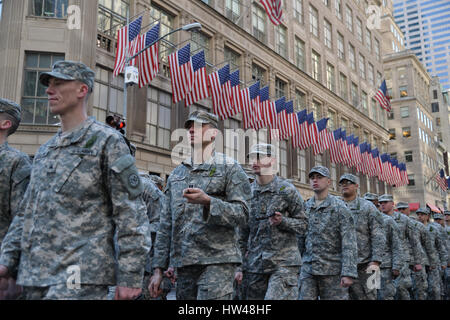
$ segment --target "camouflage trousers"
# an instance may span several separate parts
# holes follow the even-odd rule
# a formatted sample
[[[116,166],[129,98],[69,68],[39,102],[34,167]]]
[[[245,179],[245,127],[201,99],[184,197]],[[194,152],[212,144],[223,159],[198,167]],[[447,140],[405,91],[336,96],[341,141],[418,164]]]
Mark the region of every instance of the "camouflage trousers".
[[[43,287],[38,287],[24,286],[22,295],[23,299],[28,300],[107,300],[108,290],[108,286],[97,285],[81,284],[80,289],[74,289],[68,288],[66,283]]]
[[[425,270],[425,266],[423,266],[421,271],[413,271],[411,272],[413,283],[413,295],[415,300],[426,300],[427,298],[428,283],[427,279],[427,275]]]
[[[368,281],[370,281],[369,277],[371,277],[373,273],[367,273],[366,270],[369,264],[365,264],[358,267],[358,278],[354,280],[353,284],[349,288],[349,296],[351,300],[376,300],[377,290],[375,287],[369,289]]]
[[[433,269],[429,268],[429,270],[427,267],[428,285],[428,300],[439,300],[441,299],[440,290],[440,279],[439,266],[438,266]]]
[[[245,272],[243,282],[245,283],[243,290],[244,292],[243,296],[245,300],[296,300],[298,296],[298,284],[299,270],[298,265],[294,267],[278,267],[273,273],[255,273]]]
[[[236,269],[236,264],[213,264],[209,265],[195,265],[177,268],[176,273],[177,277],[176,290],[176,300],[231,300],[233,295],[233,289],[234,277]]]
[[[301,284],[299,298],[301,300],[316,300],[320,298],[320,300],[349,300],[348,288],[342,288],[340,285],[341,279],[341,275],[312,275],[302,270],[300,278]]]
[[[392,269],[390,268],[381,268],[381,285],[379,290],[378,291],[378,300],[394,300],[395,295],[396,293],[396,289],[393,280],[392,273]]]
[[[400,274],[394,281],[394,282],[396,289],[396,300],[411,300],[411,296],[409,291],[412,287],[411,271],[409,267],[409,265],[405,265],[400,272]]]
[[[450,300],[450,269],[448,266],[445,270],[444,280],[445,290],[445,296],[446,300]]]

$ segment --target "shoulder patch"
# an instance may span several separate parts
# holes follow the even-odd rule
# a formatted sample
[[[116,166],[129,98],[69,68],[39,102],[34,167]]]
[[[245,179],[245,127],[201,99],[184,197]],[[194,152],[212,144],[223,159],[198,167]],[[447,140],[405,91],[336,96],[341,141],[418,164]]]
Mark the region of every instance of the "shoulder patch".
[[[209,175],[211,177],[212,177],[216,171],[216,167],[214,167],[210,170]]]
[[[97,136],[94,136],[90,138],[86,143],[84,147],[85,148],[89,149],[90,148],[93,146],[97,139]]]

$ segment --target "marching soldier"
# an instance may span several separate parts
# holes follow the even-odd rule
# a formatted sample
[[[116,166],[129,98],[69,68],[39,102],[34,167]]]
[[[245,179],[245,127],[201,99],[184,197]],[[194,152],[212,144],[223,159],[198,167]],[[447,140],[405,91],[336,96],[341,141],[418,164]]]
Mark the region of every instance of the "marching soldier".
[[[380,206],[378,200],[378,195],[373,193],[368,192],[366,193],[365,193],[363,197],[364,199],[369,201],[373,203],[378,210],[380,210]]]
[[[289,182],[275,175],[274,170],[276,163],[274,146],[269,144],[258,144],[253,146],[249,154],[250,162],[257,179],[252,184],[253,195],[250,204],[250,212],[248,225],[242,229],[242,236],[241,243],[244,260],[245,275],[244,280],[244,298],[248,300],[295,300],[298,296],[298,284],[299,268],[302,263],[297,241],[297,235],[304,236],[307,226],[307,221],[305,216],[303,199],[295,187]]]
[[[353,300],[376,300],[376,286],[369,288],[367,283],[370,275],[374,272],[379,272],[386,239],[384,233],[382,215],[371,202],[358,196],[359,178],[352,174],[345,174],[340,177],[339,182],[343,199],[351,211],[355,224],[357,237],[358,255],[358,277],[349,289],[350,298]]]
[[[94,86],[94,72],[81,62],[59,61],[53,65],[53,71],[40,74],[40,83],[47,87],[50,111],[61,116],[61,129],[49,141],[41,146],[35,156],[29,185],[24,195],[20,211],[15,217],[3,242],[0,260],[0,278],[17,273],[17,283],[24,286],[24,298],[29,299],[107,299],[108,286],[117,285],[116,299],[133,299],[141,293],[145,261],[150,245],[145,206],[141,198],[142,184],[128,147],[120,133],[110,127],[87,116],[87,101]],[[115,260],[113,237],[117,229],[119,252]]]
[[[430,228],[436,231],[435,240],[436,247],[438,254],[440,262],[440,266],[438,267],[439,275],[439,279],[435,281],[439,284],[439,291],[441,296],[445,295],[444,294],[444,286],[442,281],[447,265],[448,256],[447,250],[445,229],[442,227],[441,223],[443,223],[444,217],[441,213],[434,213],[433,216],[434,222],[430,222]]]
[[[166,203],[164,211],[161,212],[160,225],[156,238],[153,266],[155,270],[151,280],[149,290],[154,298],[161,293],[162,271],[169,266],[169,257],[177,279],[176,293],[177,299],[231,299],[236,268],[243,262],[239,248],[237,228],[243,226],[247,223],[249,207],[248,202],[251,197],[251,188],[245,173],[239,164],[234,160],[214,151],[214,140],[217,134],[218,116],[202,111],[193,111],[185,123],[185,127],[188,131],[193,152],[191,158],[184,161],[170,175],[165,190]]]
[[[329,170],[322,166],[316,166],[311,169],[309,173],[310,184],[314,192],[314,196],[305,203],[305,208],[308,219],[308,227],[306,237],[303,241],[299,236],[299,243],[304,244],[300,251],[304,252],[300,278],[301,282],[300,294],[299,298],[303,300],[315,300],[319,297],[323,300],[349,300],[348,289],[358,276],[357,268],[358,258],[358,253],[355,227],[351,213],[344,202],[336,197],[329,194],[329,188],[331,181]]]

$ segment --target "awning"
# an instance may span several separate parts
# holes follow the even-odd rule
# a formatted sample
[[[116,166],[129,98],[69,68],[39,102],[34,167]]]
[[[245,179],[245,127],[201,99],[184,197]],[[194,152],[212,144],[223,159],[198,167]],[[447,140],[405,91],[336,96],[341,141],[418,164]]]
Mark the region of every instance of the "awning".
[[[437,207],[440,209],[441,213],[444,213],[445,209],[444,211],[444,208],[440,207]]]
[[[409,207],[411,211],[416,211],[418,208],[419,210],[420,204],[421,203],[417,202],[415,203],[409,203]]]
[[[436,213],[441,213],[441,212],[438,207],[435,206],[431,204],[427,203],[427,205],[431,210],[432,211]]]

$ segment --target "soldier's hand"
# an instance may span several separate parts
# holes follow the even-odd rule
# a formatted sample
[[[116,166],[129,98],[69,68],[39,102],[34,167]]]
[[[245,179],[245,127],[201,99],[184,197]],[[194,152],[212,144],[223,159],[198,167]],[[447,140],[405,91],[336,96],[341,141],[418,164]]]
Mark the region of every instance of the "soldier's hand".
[[[174,271],[174,268],[173,267],[169,267],[164,273],[165,276],[170,279],[171,283],[174,284],[175,284],[176,280],[176,275]]]
[[[400,273],[399,270],[393,269],[392,270],[392,274],[394,279],[398,277]]]
[[[141,288],[132,288],[116,286],[115,296],[114,300],[132,300],[136,298],[141,294],[142,290]]]
[[[421,271],[422,269],[422,265],[420,264],[416,264],[413,269],[415,272]]]
[[[275,212],[275,214],[271,217],[269,218],[269,222],[271,226],[276,226],[280,224],[282,220],[283,217],[281,213],[279,212]]]
[[[344,288],[346,288],[350,287],[353,283],[353,279],[350,277],[342,277],[341,280],[340,286]]]
[[[9,271],[7,267],[3,265],[0,265],[0,290],[7,290],[9,285],[9,277],[10,279]]]
[[[243,277],[243,273],[239,271],[235,273],[235,280],[239,286],[240,285],[241,285]]]
[[[148,289],[152,298],[157,298],[162,292],[162,288],[161,290],[160,285],[162,281],[162,272],[160,268],[156,268],[154,273],[151,278],[150,281]]]
[[[446,268],[445,264],[444,266],[443,264],[441,267],[442,270],[445,270]]]
[[[198,204],[209,205],[211,201],[211,199],[203,190],[196,188],[188,188],[184,190],[183,191],[183,197],[186,198],[188,203]]]

